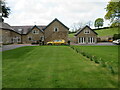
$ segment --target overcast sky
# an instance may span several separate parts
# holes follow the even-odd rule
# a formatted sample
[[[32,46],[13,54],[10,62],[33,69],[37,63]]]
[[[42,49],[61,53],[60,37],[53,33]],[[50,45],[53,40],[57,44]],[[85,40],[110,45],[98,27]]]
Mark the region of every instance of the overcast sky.
[[[104,16],[106,13],[106,12],[105,8],[108,3],[109,0],[6,0],[7,4],[11,9],[11,13],[9,17],[10,18],[5,19],[5,22],[9,23],[11,25],[43,25],[47,25],[55,18],[57,18],[67,26],[70,28],[73,23],[81,22],[85,22],[90,20],[94,22],[96,18],[104,18]],[[107,26],[108,23],[105,22],[105,26]]]

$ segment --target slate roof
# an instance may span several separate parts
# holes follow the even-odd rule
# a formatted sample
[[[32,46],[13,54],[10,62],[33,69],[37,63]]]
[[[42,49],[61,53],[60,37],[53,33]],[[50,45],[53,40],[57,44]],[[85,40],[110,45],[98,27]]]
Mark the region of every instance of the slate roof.
[[[2,22],[0,22],[0,28],[3,29],[7,30],[11,30],[19,34],[25,35],[29,33],[34,27],[37,27],[40,31],[44,32],[45,29],[50,26],[53,22],[57,21],[61,24],[66,28],[67,28],[68,31],[70,29],[66,26],[56,18],[53,20],[53,21],[46,26],[42,25],[37,25],[23,26],[10,26],[9,24]]]
[[[87,25],[81,29],[77,30],[79,31],[73,36],[76,36],[80,33],[87,27],[91,30],[97,35],[98,35],[96,32]]]
[[[0,22],[0,29],[10,30],[14,30],[13,29],[9,24],[2,22]]]
[[[27,34],[32,30],[34,26],[30,25],[32,26],[11,26],[14,30],[15,31],[21,34]],[[42,31],[46,26],[36,26],[35,24],[36,27]],[[20,31],[20,29],[21,29],[21,30]]]

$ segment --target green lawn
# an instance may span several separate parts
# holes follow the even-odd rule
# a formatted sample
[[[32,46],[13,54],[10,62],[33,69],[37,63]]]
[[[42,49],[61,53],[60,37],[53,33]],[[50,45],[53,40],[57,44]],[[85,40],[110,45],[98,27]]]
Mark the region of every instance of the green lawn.
[[[102,59],[104,61],[115,68],[115,71],[118,71],[118,46],[73,46],[80,49],[78,50],[80,50],[92,55],[93,56],[95,56]]]
[[[85,57],[75,52],[74,50],[67,46],[26,46],[28,47],[23,47],[12,50],[6,51],[3,52],[3,88],[116,88],[117,86],[117,79],[118,81],[117,75],[112,75],[107,69],[102,67],[99,65],[92,62]]]
[[[98,33],[98,36],[113,36],[114,34],[118,34],[118,30],[120,29],[117,28],[111,28],[107,29],[103,29],[94,31]]]
[[[68,36],[69,38],[74,37],[75,33],[70,33],[72,34],[68,34]]]
[[[95,30],[96,33],[98,33],[98,36],[113,36],[115,34],[119,34],[120,32],[117,32],[120,30],[117,28],[108,28],[110,29],[105,29]],[[71,37],[74,37],[74,34],[76,33],[72,33],[67,36]]]

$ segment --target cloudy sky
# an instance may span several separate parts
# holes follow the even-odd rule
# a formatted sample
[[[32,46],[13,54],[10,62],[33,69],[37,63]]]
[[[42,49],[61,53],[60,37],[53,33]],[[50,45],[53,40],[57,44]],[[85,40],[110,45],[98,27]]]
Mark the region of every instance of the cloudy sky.
[[[82,22],[86,22],[90,20],[94,22],[96,18],[104,18],[104,16],[106,12],[105,8],[108,3],[109,0],[6,0],[7,4],[11,9],[11,13],[9,17],[10,18],[5,19],[5,22],[9,23],[11,25],[35,25],[33,24],[40,25],[46,25],[50,23],[54,18],[58,18],[61,21],[67,26],[70,28],[71,27],[73,23]],[[105,26],[107,26],[108,23],[105,22]]]

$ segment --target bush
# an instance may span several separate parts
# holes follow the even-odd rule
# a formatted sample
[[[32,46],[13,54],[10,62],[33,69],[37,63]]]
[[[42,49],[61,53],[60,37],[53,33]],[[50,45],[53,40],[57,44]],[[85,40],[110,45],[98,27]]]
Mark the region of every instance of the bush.
[[[114,34],[113,38],[114,40],[119,39],[120,39],[120,34]]]
[[[101,61],[101,66],[103,67],[107,67],[107,65],[102,59]]]
[[[100,64],[102,67],[106,67],[112,72],[110,73],[115,74],[115,72],[112,66],[108,65],[107,62],[106,62],[101,58],[99,58],[95,56],[93,56],[90,54],[80,50],[80,49],[72,47],[73,46],[70,46],[72,49],[76,51],[76,52],[81,54],[87,58],[89,58],[92,62],[93,60],[96,64]]]
[[[108,69],[112,72],[110,73],[115,74],[115,72],[112,66],[110,65],[109,64]]]

